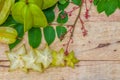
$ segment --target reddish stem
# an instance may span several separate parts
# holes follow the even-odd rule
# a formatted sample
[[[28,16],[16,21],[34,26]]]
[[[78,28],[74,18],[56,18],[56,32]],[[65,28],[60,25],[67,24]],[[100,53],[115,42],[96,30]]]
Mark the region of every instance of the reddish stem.
[[[80,16],[79,17],[82,27],[81,28],[84,38],[86,36],[88,31],[87,30],[84,25],[84,23]]]
[[[71,11],[67,12],[66,13],[70,16],[72,16],[72,13],[76,10],[80,8],[78,7],[73,7],[73,9]]]
[[[82,5],[78,7],[80,7],[78,15],[76,18],[74,23],[70,31],[72,31],[69,33],[71,33],[70,37],[66,45],[65,55],[68,55],[69,53],[69,49],[68,51],[70,43],[73,43],[73,39],[72,39],[76,25],[77,22],[81,13],[82,6]]]

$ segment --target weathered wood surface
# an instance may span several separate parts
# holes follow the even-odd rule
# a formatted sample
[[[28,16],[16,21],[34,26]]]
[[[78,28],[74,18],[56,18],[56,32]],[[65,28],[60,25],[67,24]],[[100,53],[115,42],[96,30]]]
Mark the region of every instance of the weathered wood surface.
[[[78,58],[82,61],[76,65],[75,69],[67,68],[69,67],[61,68],[51,68],[46,71],[43,73],[31,72],[28,74],[26,74],[20,71],[10,72],[8,72],[8,68],[0,68],[0,80],[120,80],[120,10],[117,10],[112,16],[108,17],[106,17],[104,13],[100,14],[98,14],[95,7],[92,7],[91,11],[90,12],[90,17],[87,21],[84,17],[81,18],[85,21],[85,25],[88,31],[88,35],[85,37],[82,36],[80,28],[81,28],[81,25],[79,21],[78,22],[76,26],[74,37],[74,43],[70,45],[70,49],[75,51],[77,58]],[[6,59],[6,57],[4,53],[4,51],[8,50],[8,46],[4,44],[0,44],[0,60],[5,59]],[[69,36],[69,34],[63,42],[60,42],[57,39],[51,46],[51,48],[58,49],[64,44]],[[70,19],[68,23],[68,24],[72,24],[78,12],[77,9]],[[106,46],[99,48],[100,44],[106,44]],[[82,11],[82,16],[84,16],[84,7]],[[71,6],[73,5],[69,6],[68,11],[74,6]],[[44,40],[43,42],[43,46],[45,44]],[[2,64],[6,64],[4,63],[0,63],[0,65]]]

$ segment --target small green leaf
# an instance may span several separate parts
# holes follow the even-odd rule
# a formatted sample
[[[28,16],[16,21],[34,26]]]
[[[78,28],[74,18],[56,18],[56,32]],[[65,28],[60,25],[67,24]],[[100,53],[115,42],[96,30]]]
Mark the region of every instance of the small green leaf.
[[[68,30],[64,27],[62,26],[56,26],[57,35],[59,39],[63,38],[65,34],[67,31]]]
[[[24,25],[19,23],[15,25],[17,26],[13,27],[17,30],[18,34],[18,38],[22,38],[24,35]]]
[[[58,3],[58,6],[59,10],[64,10],[69,4],[68,0],[65,4],[62,4]]]
[[[118,0],[118,7],[120,10],[120,0]]]
[[[22,41],[24,33],[24,25],[19,23],[17,24],[13,27],[17,30],[18,34],[18,37],[15,43],[9,45],[10,51],[12,49],[18,44]]]
[[[21,40],[17,39],[15,42],[15,43],[9,45],[10,50],[12,50],[15,46],[21,42]]]
[[[118,0],[108,0],[106,9],[105,10],[106,15],[108,16],[115,12],[116,8],[117,10],[118,4]]]
[[[100,13],[104,11],[107,7],[106,8],[107,4],[106,6],[107,0],[102,0],[100,1],[99,2],[97,6],[97,11]]]
[[[31,47],[36,48],[40,45],[42,37],[41,29],[39,28],[33,28],[29,30],[28,33],[28,37],[30,46],[33,46]]]
[[[1,26],[11,26],[17,24],[17,23],[10,14],[7,19]]]
[[[55,39],[55,31],[53,27],[52,26],[48,26],[46,27],[45,27],[43,31],[44,31],[44,35],[45,39],[49,46]]]
[[[47,19],[48,23],[49,23],[53,22],[55,18],[55,14],[53,10],[49,8],[50,9],[47,9],[43,11]]]
[[[94,0],[93,4],[94,2],[94,5],[97,5],[99,2],[99,0]]]
[[[68,1],[66,0],[59,0],[60,5],[61,4],[64,4]]]
[[[57,21],[57,22],[63,24],[67,22],[68,20],[68,16],[66,12],[62,11],[61,12],[58,16]]]
[[[83,0],[72,0],[73,3],[79,6],[80,4],[81,6],[82,1]]]

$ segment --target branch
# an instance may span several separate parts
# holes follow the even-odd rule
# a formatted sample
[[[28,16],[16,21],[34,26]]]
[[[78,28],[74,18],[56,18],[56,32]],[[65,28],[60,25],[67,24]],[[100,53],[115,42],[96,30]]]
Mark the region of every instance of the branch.
[[[82,6],[82,5],[78,7],[80,7],[79,10],[78,14],[73,25],[72,26],[71,25],[72,29],[67,45],[66,43],[66,48],[65,55],[68,55],[68,49],[71,42],[73,42],[72,38],[74,34],[75,28],[78,20],[81,13]]]

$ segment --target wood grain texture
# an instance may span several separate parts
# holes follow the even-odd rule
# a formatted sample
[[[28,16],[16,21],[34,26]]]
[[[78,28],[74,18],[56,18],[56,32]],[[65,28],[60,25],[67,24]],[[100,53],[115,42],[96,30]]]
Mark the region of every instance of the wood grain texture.
[[[85,23],[85,25],[88,31],[88,35],[85,37],[82,36],[81,27],[80,21],[78,20],[75,31],[74,38],[74,43],[70,45],[70,50],[74,50],[77,57],[77,58],[81,60],[76,66],[75,69],[69,68],[68,67],[62,68],[52,68],[48,69],[43,73],[34,72],[32,71],[28,74],[25,73],[20,71],[10,72],[8,72],[8,68],[1,68],[0,66],[0,80],[120,80],[120,10],[117,10],[114,14],[109,17],[106,17],[106,15],[104,13],[98,14],[95,7],[92,6],[91,9],[90,14],[90,18],[87,20],[83,17],[85,12],[85,8],[83,7],[81,16]],[[60,49],[63,44],[68,40],[69,36],[68,34],[65,39],[61,42],[57,39],[54,42],[50,47],[57,50]],[[7,59],[5,54],[4,53],[9,50],[7,45],[0,43],[0,60],[4,60]],[[67,24],[73,24],[74,21],[78,12],[78,10],[76,10],[70,18]],[[71,4],[68,8],[67,11],[69,11],[75,6]],[[40,47],[41,48],[43,48],[45,44],[45,43],[44,39]],[[8,63],[1,62],[0,65],[9,65],[9,61]],[[25,34],[25,42],[23,43],[27,43],[27,37]]]

